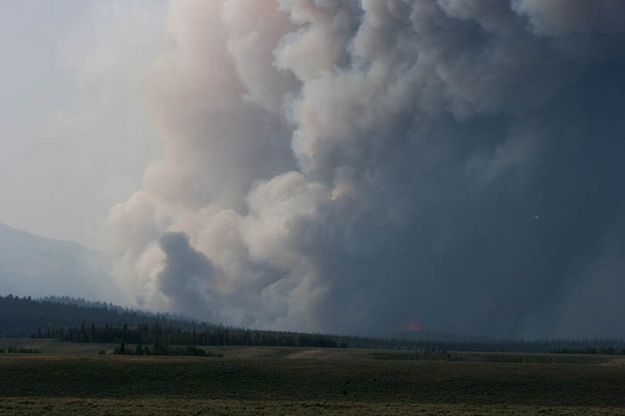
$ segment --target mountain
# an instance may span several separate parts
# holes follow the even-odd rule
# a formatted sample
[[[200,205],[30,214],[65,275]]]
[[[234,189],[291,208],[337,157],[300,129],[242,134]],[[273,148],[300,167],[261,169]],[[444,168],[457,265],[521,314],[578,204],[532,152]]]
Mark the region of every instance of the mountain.
[[[101,254],[76,243],[40,237],[11,227],[0,223],[0,294],[30,295],[38,297],[60,294],[97,299],[109,297],[112,293],[108,276],[109,269],[107,262]]]

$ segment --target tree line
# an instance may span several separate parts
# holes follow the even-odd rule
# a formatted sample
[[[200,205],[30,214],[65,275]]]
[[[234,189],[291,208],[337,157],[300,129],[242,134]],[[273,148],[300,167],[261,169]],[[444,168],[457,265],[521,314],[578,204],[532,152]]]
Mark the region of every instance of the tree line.
[[[280,331],[257,330],[234,328],[222,326],[202,326],[198,328],[188,329],[171,326],[164,326],[160,323],[148,324],[114,326],[106,324],[100,328],[93,323],[89,325],[82,324],[77,328],[69,328],[49,329],[31,334],[36,338],[54,338],[66,342],[93,343],[119,343],[138,345],[160,345],[164,346],[181,345],[210,346],[278,346],[335,348],[340,345],[329,335]]]
[[[78,328],[84,323],[91,323],[97,327],[148,324],[159,324],[165,326],[187,329],[201,326],[201,324],[190,320],[166,314],[160,314],[141,311],[100,302],[90,302],[85,300],[66,297],[52,297],[41,299],[14,296],[10,295],[0,295],[0,337],[27,337],[35,333],[45,333],[70,328]]]
[[[19,337],[52,338],[67,342],[173,346],[267,346],[384,349],[397,349],[419,351],[515,352],[544,353],[625,354],[625,342],[621,339],[573,339],[509,340],[469,339],[457,337],[448,337],[444,339],[421,339],[367,337],[249,329],[231,327],[199,322],[167,314],[158,314],[124,308],[114,305],[64,297],[56,298],[36,299],[7,295],[0,297],[0,337]]]

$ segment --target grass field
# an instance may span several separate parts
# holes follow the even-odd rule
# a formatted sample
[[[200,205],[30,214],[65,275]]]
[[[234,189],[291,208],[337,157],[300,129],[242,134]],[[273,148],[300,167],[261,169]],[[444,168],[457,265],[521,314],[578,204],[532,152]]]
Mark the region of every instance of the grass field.
[[[84,345],[48,343],[33,345],[24,340],[19,346],[38,347],[43,353],[31,355],[0,355],[0,415],[41,414],[141,415],[190,414],[227,415],[474,415],[625,415],[625,362],[622,357],[594,356],[558,356],[511,354],[468,354],[467,361],[449,362],[416,361],[407,353],[359,350],[274,348],[235,348],[215,349],[224,357],[144,357],[97,355],[97,350],[113,348],[106,345],[93,345],[89,351]]]

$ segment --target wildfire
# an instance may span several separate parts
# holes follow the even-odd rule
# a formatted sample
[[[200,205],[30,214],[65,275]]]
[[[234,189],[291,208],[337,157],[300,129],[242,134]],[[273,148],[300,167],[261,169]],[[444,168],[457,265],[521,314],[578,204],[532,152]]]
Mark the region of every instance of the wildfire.
[[[415,322],[411,322],[406,325],[404,329],[409,332],[418,332],[422,330],[422,328],[419,324]]]

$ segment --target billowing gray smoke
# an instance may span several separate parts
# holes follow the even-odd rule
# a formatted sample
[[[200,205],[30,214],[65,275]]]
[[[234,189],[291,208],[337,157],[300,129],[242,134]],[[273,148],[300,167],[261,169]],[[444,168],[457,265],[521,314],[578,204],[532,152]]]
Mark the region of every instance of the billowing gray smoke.
[[[126,288],[143,304],[228,324],[376,334],[413,324],[447,332],[509,336],[574,336],[625,335],[625,135],[625,2],[620,0],[198,0],[173,2],[170,18],[173,48],[156,65],[150,101],[163,136],[163,155],[146,172],[143,189],[112,210],[110,221],[119,258],[117,272]]]

